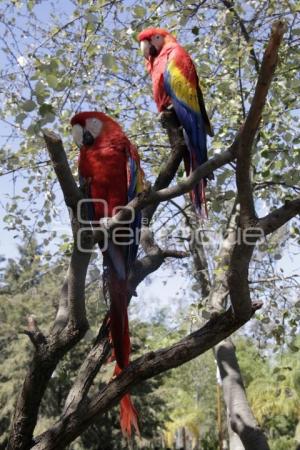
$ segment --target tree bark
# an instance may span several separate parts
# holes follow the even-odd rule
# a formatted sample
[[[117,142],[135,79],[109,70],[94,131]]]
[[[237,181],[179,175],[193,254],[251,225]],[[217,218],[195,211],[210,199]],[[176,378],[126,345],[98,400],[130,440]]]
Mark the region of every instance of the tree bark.
[[[223,387],[224,399],[228,409],[229,423],[231,428],[240,438],[244,446],[245,450],[269,450],[269,446],[266,438],[262,431],[257,424],[248,402],[234,346],[230,338],[219,343],[215,348],[215,352]]]
[[[239,439],[239,435],[232,430],[230,423],[228,411],[227,412],[227,424],[229,443],[229,450],[244,450],[245,448],[240,438]]]

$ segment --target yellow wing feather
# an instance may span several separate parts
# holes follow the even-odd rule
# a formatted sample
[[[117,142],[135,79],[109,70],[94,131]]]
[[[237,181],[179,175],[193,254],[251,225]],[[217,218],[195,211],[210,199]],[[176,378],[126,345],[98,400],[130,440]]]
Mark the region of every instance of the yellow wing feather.
[[[195,112],[198,113],[200,112],[200,108],[198,96],[197,91],[186,78],[176,64],[174,60],[168,64],[167,70],[169,73],[169,81],[170,87],[174,94],[180,102],[184,103]]]

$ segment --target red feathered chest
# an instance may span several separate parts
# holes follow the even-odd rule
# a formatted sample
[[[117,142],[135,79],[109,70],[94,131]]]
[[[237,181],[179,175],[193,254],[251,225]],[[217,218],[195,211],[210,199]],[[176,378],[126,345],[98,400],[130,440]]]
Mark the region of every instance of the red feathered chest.
[[[89,186],[90,195],[92,199],[100,200],[106,202],[107,210],[99,203],[99,205],[95,204],[96,219],[107,215],[111,217],[114,208],[127,204],[127,150],[130,144],[126,136],[119,136],[115,138],[108,136],[98,138],[92,147],[83,146],[80,151],[79,162],[79,173],[87,182]]]
[[[160,53],[152,62],[147,64],[147,68],[152,78],[153,97],[156,104],[159,112],[163,111],[168,106],[171,104],[171,99],[167,94],[165,90],[164,83],[164,75],[167,65],[169,56],[171,52],[176,44],[172,43],[165,45]]]
[[[90,178],[94,181],[110,182],[113,177],[115,183],[118,179],[114,177],[120,176],[125,172],[126,174],[126,165],[127,157],[126,150],[129,146],[128,142],[117,142],[101,140],[100,143],[96,141],[94,145],[90,147],[83,146],[80,151],[79,162],[79,173],[85,178]]]
[[[147,68],[152,77],[153,95],[158,108],[159,112],[163,111],[168,106],[172,103],[171,98],[167,95],[164,84],[164,78],[168,63],[172,60],[176,63],[176,65],[184,77],[185,77],[186,83],[190,83],[195,88],[198,84],[198,77],[192,60],[186,50],[176,42],[172,42],[165,45],[159,55],[147,64]]]

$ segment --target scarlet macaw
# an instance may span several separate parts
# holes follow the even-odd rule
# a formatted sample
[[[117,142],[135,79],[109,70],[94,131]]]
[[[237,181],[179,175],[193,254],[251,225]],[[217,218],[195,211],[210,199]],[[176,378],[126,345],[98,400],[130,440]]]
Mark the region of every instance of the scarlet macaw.
[[[80,149],[79,163],[78,165],[81,182],[88,190],[88,196],[96,202],[89,203],[92,207],[90,220],[97,221],[104,217],[111,217],[120,207],[124,206],[138,194],[143,188],[143,175],[137,150],[131,143],[118,123],[103,113],[99,112],[79,112],[71,120],[73,138]],[[107,250],[103,251],[104,275],[104,284],[108,289],[110,301],[109,324],[111,337],[116,361],[115,374],[119,374],[122,370],[129,365],[130,343],[127,308],[129,299],[127,280],[129,270],[136,258],[138,244],[135,238],[138,234],[135,229],[140,228],[140,214],[138,214],[129,226],[133,231],[128,244],[119,241],[114,243],[109,241]],[[131,435],[131,425],[133,425],[138,433],[137,414],[128,393],[122,399],[120,405],[120,417],[121,427],[124,435]],[[124,224],[120,224],[122,228],[124,238]]]
[[[172,105],[184,130],[184,136],[189,152],[184,158],[185,168],[187,176],[200,165],[207,161],[207,134],[213,137],[213,131],[205,107],[203,96],[199,85],[199,81],[193,61],[185,49],[181,47],[174,36],[164,29],[154,28],[148,28],[138,35],[142,51],[147,61],[146,66],[152,78],[153,94],[159,112],[166,110]],[[205,194],[206,179],[202,179],[194,188],[192,194],[192,199],[197,211],[201,213],[203,203],[206,211]]]

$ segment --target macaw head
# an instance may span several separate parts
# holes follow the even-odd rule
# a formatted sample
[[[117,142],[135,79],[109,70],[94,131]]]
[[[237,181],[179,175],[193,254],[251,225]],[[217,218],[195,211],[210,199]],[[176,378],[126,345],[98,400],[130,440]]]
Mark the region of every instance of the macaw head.
[[[140,43],[141,50],[144,56],[147,60],[154,59],[158,56],[165,44],[169,42],[176,42],[175,37],[165,29],[155,28],[148,28],[138,34],[138,39]]]
[[[115,121],[105,114],[101,112],[80,112],[74,116],[71,120],[72,130],[72,134],[74,141],[80,149],[83,146],[92,147],[96,141],[109,129],[115,128],[115,129],[120,127]]]

